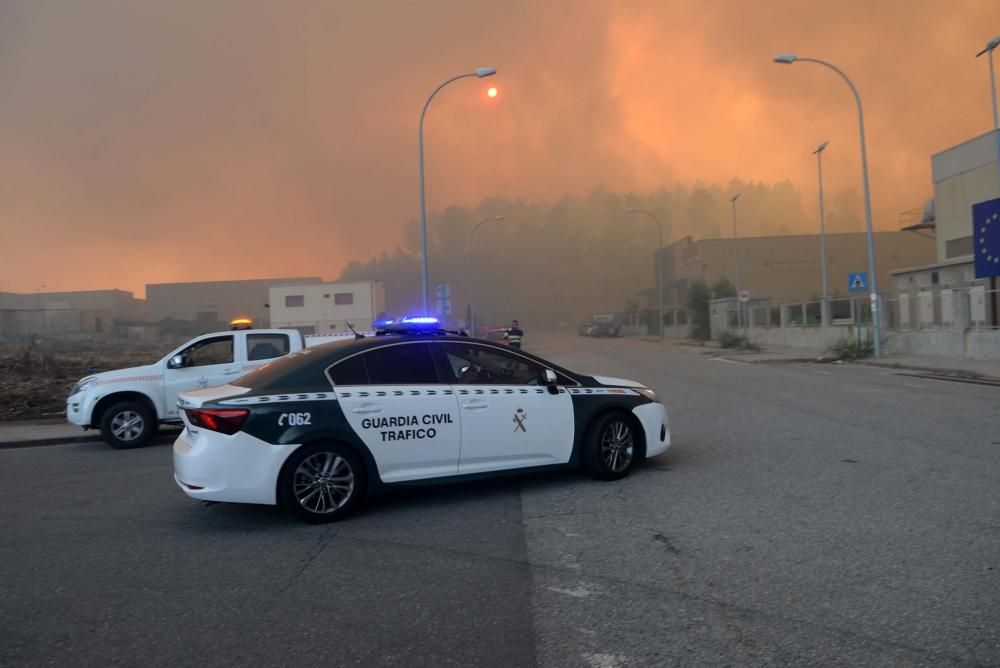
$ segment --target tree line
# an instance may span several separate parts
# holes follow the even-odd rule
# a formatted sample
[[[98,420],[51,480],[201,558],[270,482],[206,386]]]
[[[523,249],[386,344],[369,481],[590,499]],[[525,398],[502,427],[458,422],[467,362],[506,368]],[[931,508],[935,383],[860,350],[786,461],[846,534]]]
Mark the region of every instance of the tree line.
[[[430,283],[447,282],[451,288],[452,323],[466,323],[468,303],[475,304],[478,322],[500,324],[516,317],[529,326],[552,326],[562,323],[575,323],[591,313],[634,310],[639,293],[655,288],[654,252],[659,242],[656,226],[647,216],[626,214],[626,208],[647,209],[661,220],[665,246],[688,235],[698,239],[729,237],[732,233],[729,199],[734,191],[743,193],[737,207],[740,237],[816,232],[815,214],[806,211],[800,192],[788,181],[770,184],[733,181],[724,188],[718,185],[675,186],[646,193],[616,193],[598,186],[582,197],[567,195],[553,202],[529,202],[496,197],[485,199],[474,207],[454,206],[428,215],[428,252]],[[420,240],[417,220],[411,219],[404,227],[401,243],[366,262],[351,262],[340,275],[341,280],[384,280],[388,315],[396,316],[420,311]],[[827,230],[832,232],[861,230],[860,198],[851,190],[828,197]],[[502,215],[504,220],[484,223],[471,239],[472,231],[480,221]]]

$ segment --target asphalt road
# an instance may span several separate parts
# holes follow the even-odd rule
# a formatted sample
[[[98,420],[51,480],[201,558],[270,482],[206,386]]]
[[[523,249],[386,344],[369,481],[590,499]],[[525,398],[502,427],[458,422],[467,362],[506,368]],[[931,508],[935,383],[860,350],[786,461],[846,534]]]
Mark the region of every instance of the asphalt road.
[[[675,447],[619,482],[601,483],[567,473],[409,491],[375,499],[357,518],[330,526],[306,526],[270,507],[195,504],[172,481],[169,441],[134,451],[117,451],[92,443],[0,451],[0,665],[260,665],[653,666],[678,664],[910,665],[1000,665],[1000,388],[910,378],[874,368],[788,364],[750,365],[713,360],[698,349],[628,340],[548,339],[534,336],[528,347],[577,370],[641,379],[656,388],[671,412]]]

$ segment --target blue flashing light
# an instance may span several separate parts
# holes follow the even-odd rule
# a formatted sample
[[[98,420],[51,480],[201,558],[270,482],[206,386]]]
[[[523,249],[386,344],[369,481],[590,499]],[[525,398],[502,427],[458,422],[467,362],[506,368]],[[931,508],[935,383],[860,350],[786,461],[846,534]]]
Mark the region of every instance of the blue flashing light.
[[[439,325],[439,321],[438,318],[430,316],[409,316],[401,319],[400,324],[413,325]]]
[[[383,328],[387,327],[391,325],[395,322],[393,319],[384,319],[382,320],[376,321],[372,323],[373,328]]]
[[[380,322],[372,323],[378,335],[389,335],[393,334],[404,335],[420,335],[435,334],[442,331],[442,327],[438,318],[431,316],[411,315],[392,320],[387,320],[384,324]]]

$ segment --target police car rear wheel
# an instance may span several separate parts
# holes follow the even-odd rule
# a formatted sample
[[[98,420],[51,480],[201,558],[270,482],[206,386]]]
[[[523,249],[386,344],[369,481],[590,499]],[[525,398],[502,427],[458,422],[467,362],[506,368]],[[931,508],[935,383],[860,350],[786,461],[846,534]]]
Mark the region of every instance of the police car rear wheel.
[[[630,471],[637,454],[637,438],[633,421],[625,413],[615,412],[604,415],[595,422],[588,431],[584,444],[583,457],[584,468],[590,476],[603,480],[615,480],[625,477]]]
[[[142,446],[148,443],[155,434],[157,427],[154,417],[148,407],[138,402],[132,401],[125,401],[114,405],[104,412],[101,422],[101,434],[105,441],[113,447],[120,449],[128,449]]]
[[[336,521],[354,512],[365,496],[364,467],[359,457],[349,447],[338,444],[318,444],[301,448],[293,453],[283,470],[279,484],[279,496],[282,506],[309,522],[319,523]]]

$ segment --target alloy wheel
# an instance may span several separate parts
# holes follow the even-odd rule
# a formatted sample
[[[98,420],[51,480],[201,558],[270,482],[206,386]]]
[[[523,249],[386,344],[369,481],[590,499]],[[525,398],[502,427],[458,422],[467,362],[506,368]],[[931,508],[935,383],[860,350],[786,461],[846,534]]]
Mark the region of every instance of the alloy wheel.
[[[317,452],[306,457],[295,470],[292,481],[294,495],[299,504],[305,509],[313,513],[324,514],[332,513],[343,506],[352,496],[355,485],[354,473],[348,461],[344,458],[331,452]]]
[[[630,426],[622,420],[616,420],[606,426],[602,435],[601,446],[602,457],[607,468],[615,473],[620,473],[628,467],[634,455],[634,440]]]
[[[115,415],[111,422],[110,428],[114,436],[123,442],[130,442],[136,440],[142,433],[145,425],[144,419],[138,412],[130,410],[124,410]]]

